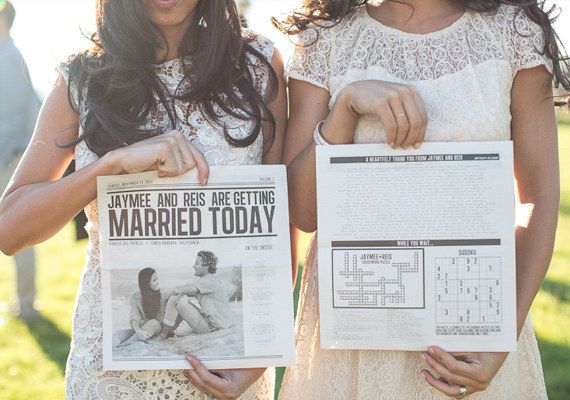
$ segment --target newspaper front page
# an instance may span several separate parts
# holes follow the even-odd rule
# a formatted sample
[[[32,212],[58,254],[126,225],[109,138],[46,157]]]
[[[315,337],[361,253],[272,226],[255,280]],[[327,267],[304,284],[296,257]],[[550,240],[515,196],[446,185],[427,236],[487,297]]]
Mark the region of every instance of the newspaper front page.
[[[363,145],[319,146],[317,151],[318,244],[321,339],[321,348],[359,349],[423,350],[430,345],[437,345],[448,351],[514,351],[516,346],[516,307],[513,152],[511,142],[481,142],[477,143],[424,143],[420,150],[393,150],[387,145]]]
[[[211,167],[208,186],[199,185],[196,170],[175,178],[158,178],[155,172],[98,178],[98,196],[103,294],[104,354],[104,368],[108,370],[181,369],[191,368],[184,355],[193,354],[211,369],[242,368],[290,365],[294,363],[292,279],[286,177],[285,166],[242,166],[238,167]]]

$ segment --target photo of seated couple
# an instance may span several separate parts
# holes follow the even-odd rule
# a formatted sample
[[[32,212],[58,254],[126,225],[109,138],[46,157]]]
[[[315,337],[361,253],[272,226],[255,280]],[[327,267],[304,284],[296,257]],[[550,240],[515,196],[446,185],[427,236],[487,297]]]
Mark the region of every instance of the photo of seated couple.
[[[174,355],[199,354],[205,356],[213,356],[220,354],[243,355],[243,350],[241,266],[220,267],[218,258],[213,252],[202,250],[197,253],[194,264],[176,269],[155,270],[149,266],[138,271],[124,270],[112,270],[113,327],[118,327],[113,333],[113,357],[118,358],[164,356],[169,354]],[[134,282],[137,286],[136,291],[132,293]]]

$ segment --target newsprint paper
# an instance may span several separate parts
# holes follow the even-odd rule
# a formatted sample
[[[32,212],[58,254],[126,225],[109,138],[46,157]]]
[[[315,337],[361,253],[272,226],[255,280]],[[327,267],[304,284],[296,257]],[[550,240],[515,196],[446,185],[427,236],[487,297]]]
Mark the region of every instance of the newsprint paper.
[[[175,178],[158,178],[155,172],[132,175],[102,177],[98,178],[98,195],[103,293],[104,368],[108,370],[189,369],[186,354],[196,355],[209,369],[243,368],[290,365],[294,363],[292,279],[286,177],[285,166],[241,166],[237,167],[211,167],[208,186],[199,185],[196,170]]]
[[[393,150],[387,145],[319,146],[317,150],[318,242],[321,342],[323,348],[358,349],[425,350],[428,345],[437,345],[448,351],[514,351],[516,344],[513,153],[511,141],[486,143],[424,143],[420,150]]]

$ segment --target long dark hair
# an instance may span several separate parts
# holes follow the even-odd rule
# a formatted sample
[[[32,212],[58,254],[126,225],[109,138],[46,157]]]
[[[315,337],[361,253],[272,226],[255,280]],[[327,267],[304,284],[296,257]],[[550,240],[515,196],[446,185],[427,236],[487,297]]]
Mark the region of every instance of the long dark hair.
[[[152,268],[148,267],[140,271],[138,275],[138,282],[140,293],[141,291],[143,309],[147,319],[155,319],[160,311],[161,303],[161,294],[160,290],[154,290],[150,288],[150,282],[153,275],[157,272]]]
[[[480,12],[494,12],[503,4],[517,5],[521,8],[517,12],[524,12],[530,19],[541,27],[544,35],[544,47],[540,51],[553,62],[553,72],[555,83],[570,91],[570,62],[558,37],[552,26],[556,16],[557,9],[553,6],[548,9],[544,9],[544,2],[536,0],[453,0],[465,9]],[[370,0],[303,0],[300,7],[295,10],[283,21],[273,20],[274,25],[283,32],[290,35],[295,35],[305,30],[313,23],[319,25],[319,21],[328,21],[339,22],[348,15],[355,11],[358,7],[366,4]],[[393,0],[404,4],[406,0]]]
[[[275,121],[267,104],[277,95],[277,76],[269,61],[251,45],[251,38],[243,37],[239,17],[233,0],[199,0],[195,21],[183,37],[178,53],[185,74],[173,97],[154,73],[156,64],[165,60],[156,60],[157,50],[166,48],[166,40],[150,19],[141,1],[125,0],[97,0],[96,33],[90,37],[93,45],[90,50],[74,56],[69,60],[70,82],[68,93],[71,103],[71,85],[77,85],[81,104],[87,112],[83,125],[83,133],[75,142],[65,145],[72,147],[84,139],[89,149],[99,156],[113,150],[165,132],[157,130],[142,129],[148,119],[160,102],[167,111],[170,126],[163,130],[175,129],[176,115],[173,104],[176,99],[185,102],[190,106],[198,104],[205,117],[219,126],[228,142],[235,147],[246,147],[253,143],[261,132],[263,122],[270,123],[272,139],[275,131]],[[222,115],[229,115],[244,121],[251,120],[255,122],[251,132],[244,138],[233,138],[221,121]],[[267,70],[269,78],[267,94],[258,92],[250,68],[254,63]]]

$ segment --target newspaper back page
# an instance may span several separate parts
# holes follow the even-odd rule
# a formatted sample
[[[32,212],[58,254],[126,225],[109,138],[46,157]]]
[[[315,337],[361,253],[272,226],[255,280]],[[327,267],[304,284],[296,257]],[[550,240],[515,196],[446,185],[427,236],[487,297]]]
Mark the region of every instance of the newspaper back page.
[[[516,346],[516,331],[513,152],[511,142],[483,143],[425,143],[420,150],[393,150],[387,145],[363,145],[321,146],[317,147],[318,249],[321,339],[322,348],[420,350],[430,345],[438,345],[448,351],[514,351]]]

